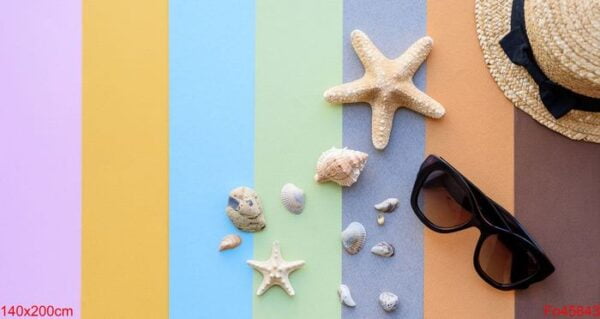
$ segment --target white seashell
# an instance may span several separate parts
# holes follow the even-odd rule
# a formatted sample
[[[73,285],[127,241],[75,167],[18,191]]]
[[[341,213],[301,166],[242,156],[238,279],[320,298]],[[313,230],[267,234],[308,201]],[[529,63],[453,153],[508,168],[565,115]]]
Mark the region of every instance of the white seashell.
[[[398,296],[390,292],[384,292],[380,294],[379,298],[379,302],[381,306],[386,312],[390,312],[396,310],[398,306]]]
[[[293,213],[299,214],[303,211],[305,199],[304,191],[295,185],[290,183],[286,183],[282,188],[281,193],[281,200],[284,207],[289,211]]]
[[[219,247],[219,251],[221,251],[235,248],[240,245],[242,240],[241,240],[240,236],[233,234],[229,234],[224,237],[220,243]]]
[[[380,213],[379,213],[377,217],[377,222],[379,225],[383,225],[385,221],[385,219],[384,214]]]
[[[399,203],[399,200],[396,198],[389,198],[375,205],[374,204],[375,209],[379,210],[379,211],[388,213],[393,211],[394,210],[395,210]]]
[[[349,254],[353,255],[359,252],[362,248],[366,240],[366,231],[363,225],[357,222],[351,222],[342,233],[342,242],[345,249]]]
[[[391,257],[395,254],[394,248],[392,245],[386,242],[381,242],[372,247],[371,252],[376,255],[384,257]]]
[[[338,294],[341,303],[349,307],[354,307],[357,305],[356,304],[352,297],[349,289],[347,285],[341,284],[339,288],[338,289]]]
[[[246,187],[238,187],[231,191],[229,195],[228,204],[225,210],[232,223],[240,230],[248,232],[254,232],[263,230],[266,226],[261,203],[257,193],[253,189]]]
[[[320,155],[317,163],[315,179],[318,182],[323,182],[332,181],[337,183],[342,186],[350,186],[356,182],[367,161],[368,154],[361,152],[345,148],[339,149],[333,147]]]

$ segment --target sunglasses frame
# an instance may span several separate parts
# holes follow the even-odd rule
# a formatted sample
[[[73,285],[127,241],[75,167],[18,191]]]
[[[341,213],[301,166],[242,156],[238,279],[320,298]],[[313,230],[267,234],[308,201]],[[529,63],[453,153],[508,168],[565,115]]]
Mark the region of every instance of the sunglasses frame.
[[[541,281],[554,272],[555,268],[541,249],[514,216],[488,197],[457,170],[442,158],[435,155],[429,155],[421,165],[411,195],[411,203],[413,210],[422,223],[432,230],[439,233],[448,233],[455,232],[472,227],[478,228],[481,233],[477,242],[473,258],[473,263],[476,271],[482,279],[495,288],[502,290],[524,289],[533,283]],[[440,227],[432,223],[419,208],[418,196],[427,178],[433,171],[443,171],[449,174],[467,191],[469,201],[474,210],[469,221],[464,224],[446,228]],[[478,260],[482,245],[488,237],[496,234],[501,234],[512,237],[524,245],[534,257],[539,266],[537,272],[517,282],[508,284],[498,283],[484,272]],[[503,224],[501,225],[494,224],[490,219],[490,215],[486,219],[486,213],[491,214]],[[486,204],[488,208],[484,211],[481,204]]]

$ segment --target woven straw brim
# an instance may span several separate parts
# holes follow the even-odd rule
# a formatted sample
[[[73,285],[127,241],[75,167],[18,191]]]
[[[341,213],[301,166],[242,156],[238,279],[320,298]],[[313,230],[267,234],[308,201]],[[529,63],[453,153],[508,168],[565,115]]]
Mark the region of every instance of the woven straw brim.
[[[543,125],[572,139],[600,143],[600,113],[587,112],[574,110],[557,120],[549,113],[540,98],[538,86],[525,69],[512,63],[498,43],[510,30],[510,22],[512,1],[504,0],[476,0],[475,11],[477,30],[479,40],[485,60],[492,76],[504,94],[515,106],[528,114]]]

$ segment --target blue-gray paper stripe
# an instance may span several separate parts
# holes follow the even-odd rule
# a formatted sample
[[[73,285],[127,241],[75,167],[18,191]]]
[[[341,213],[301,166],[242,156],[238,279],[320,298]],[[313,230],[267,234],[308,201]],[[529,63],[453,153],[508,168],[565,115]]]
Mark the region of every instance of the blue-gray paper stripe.
[[[368,164],[356,184],[343,190],[343,228],[353,221],[361,222],[367,230],[367,242],[363,251],[353,257],[344,252],[342,263],[342,282],[350,287],[353,296],[358,305],[354,308],[342,307],[342,319],[381,318],[423,318],[423,227],[410,208],[410,194],[416,173],[424,155],[425,139],[425,124],[422,116],[403,108],[396,113],[390,143],[384,151],[377,151],[371,143],[371,110],[366,104],[344,105],[343,120],[343,138],[344,146],[369,153]],[[426,33],[426,0],[374,0],[368,1],[344,0],[344,45],[343,76],[345,82],[357,79],[363,75],[363,68],[350,44],[350,32],[355,29],[363,30],[388,58],[395,58]],[[373,209],[374,204],[388,197],[400,198],[400,205],[395,212],[385,215],[385,226],[379,226],[376,222],[377,212]],[[400,297],[400,307],[396,312],[386,314],[378,304],[378,296],[383,291],[391,291]],[[397,249],[393,258],[381,258],[370,253],[370,248],[380,241],[387,241]],[[413,80],[420,89],[425,87],[425,70],[421,67]]]

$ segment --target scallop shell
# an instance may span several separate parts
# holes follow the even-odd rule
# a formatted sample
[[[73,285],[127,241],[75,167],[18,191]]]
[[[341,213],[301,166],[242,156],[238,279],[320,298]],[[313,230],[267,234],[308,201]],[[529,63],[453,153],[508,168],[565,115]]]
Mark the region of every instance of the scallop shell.
[[[389,198],[375,205],[374,204],[374,208],[382,212],[386,212],[387,213],[391,212],[396,209],[400,201],[396,198]]]
[[[281,193],[281,200],[284,207],[289,211],[296,214],[300,214],[303,210],[305,201],[304,191],[295,185],[290,183],[286,183],[282,188]]]
[[[232,249],[240,245],[242,240],[241,240],[240,236],[233,234],[229,234],[224,237],[220,243],[219,247],[219,251],[228,250],[228,249]]]
[[[368,154],[361,152],[344,148],[342,149],[332,148],[327,151],[322,153],[317,163],[315,179],[318,182],[323,182],[332,181],[337,183],[342,186],[350,186],[356,182],[367,161]]]
[[[371,252],[376,255],[384,257],[391,257],[393,256],[395,252],[394,247],[390,244],[386,242],[381,242],[372,247]]]
[[[366,231],[364,227],[361,223],[355,222],[351,222],[342,233],[342,242],[345,249],[349,254],[353,255],[359,252],[362,248],[366,240]]]
[[[396,310],[398,306],[398,296],[390,292],[384,292],[380,294],[379,298],[379,302],[381,306],[386,312],[390,312]]]
[[[347,285],[341,284],[339,288],[338,289],[338,294],[341,303],[349,307],[354,307],[357,305],[356,304],[352,297],[349,289]]]
[[[253,189],[246,187],[239,187],[232,190],[229,195],[228,204],[225,210],[232,223],[240,230],[248,232],[254,232],[263,230],[266,226],[261,203],[257,193]]]

